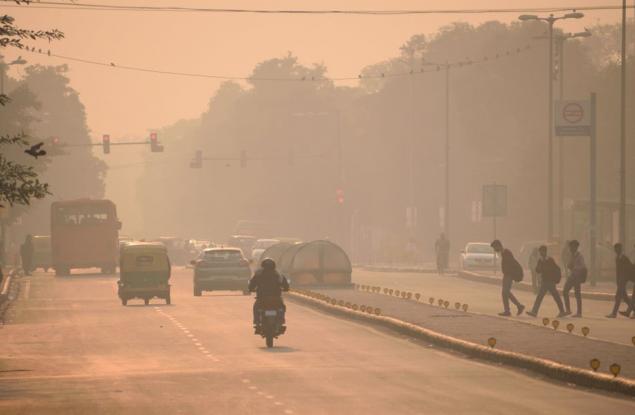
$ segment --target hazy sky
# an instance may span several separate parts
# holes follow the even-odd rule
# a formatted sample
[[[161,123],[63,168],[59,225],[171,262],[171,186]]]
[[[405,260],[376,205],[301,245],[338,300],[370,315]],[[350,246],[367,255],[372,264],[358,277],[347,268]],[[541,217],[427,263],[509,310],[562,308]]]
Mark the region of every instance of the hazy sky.
[[[66,38],[50,46],[56,54],[166,70],[247,76],[255,64],[267,58],[282,56],[290,51],[299,56],[302,63],[322,62],[328,66],[330,76],[354,76],[366,65],[394,56],[402,43],[415,33],[433,33],[440,27],[454,21],[482,22],[489,20],[513,21],[518,14],[397,16],[393,17],[368,16],[300,15],[271,15],[60,10],[40,9],[36,5],[17,8],[0,7],[2,13],[14,15],[22,26],[37,28],[57,27],[65,33]],[[71,62],[22,52],[30,63],[54,64],[69,63],[72,87],[78,90],[87,110],[89,126],[96,141],[104,133],[110,133],[114,140],[126,136],[144,136],[148,128],[163,126],[182,118],[194,118],[206,109],[209,99],[221,81],[132,72]],[[101,0],[100,3],[114,4],[199,6],[216,7],[300,8],[415,9],[608,5],[620,5],[619,0],[430,0],[426,1],[386,0],[355,1],[349,0],[292,1],[138,0]],[[566,22],[561,25],[569,30],[579,30],[585,25],[619,20],[618,10],[609,12],[590,12],[583,22]],[[18,55],[19,51],[5,50],[8,60]]]

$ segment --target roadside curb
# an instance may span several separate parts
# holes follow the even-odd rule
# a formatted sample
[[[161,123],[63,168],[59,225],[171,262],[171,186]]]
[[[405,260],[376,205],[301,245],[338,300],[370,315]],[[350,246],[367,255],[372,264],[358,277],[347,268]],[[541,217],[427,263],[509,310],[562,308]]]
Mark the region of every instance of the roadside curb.
[[[400,267],[378,266],[363,266],[358,266],[363,270],[373,272],[389,272],[412,273],[435,274],[438,272],[437,269],[428,268],[410,267]],[[448,269],[446,274],[454,274],[456,271]]]
[[[501,278],[492,277],[468,271],[459,271],[455,277],[475,282],[479,282],[494,285],[501,285]],[[581,296],[586,299],[605,301],[614,301],[616,295],[603,292],[596,292],[582,291]],[[516,282],[514,285],[514,289],[525,291],[534,292],[531,284],[524,282]],[[559,293],[562,295],[562,289],[558,288]]]
[[[577,368],[552,361],[514,352],[499,350],[463,340],[424,328],[395,318],[378,315],[374,315],[359,311],[352,310],[342,306],[330,304],[297,292],[289,292],[291,299],[295,301],[334,315],[350,319],[378,325],[431,343],[446,348],[477,358],[518,368],[527,369],[553,379],[582,386],[620,393],[630,396],[635,396],[635,381],[628,380]]]

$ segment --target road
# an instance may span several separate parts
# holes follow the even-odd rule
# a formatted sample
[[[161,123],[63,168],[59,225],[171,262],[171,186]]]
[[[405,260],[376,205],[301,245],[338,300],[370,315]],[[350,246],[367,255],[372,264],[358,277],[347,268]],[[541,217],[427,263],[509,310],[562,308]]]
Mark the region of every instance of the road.
[[[424,300],[430,297],[448,299],[452,305],[457,302],[469,304],[469,311],[494,315],[502,311],[501,290],[500,286],[478,282],[469,281],[451,276],[441,276],[435,274],[383,272],[367,271],[360,269],[355,269],[353,273],[353,282],[360,284],[378,286],[421,293]],[[573,322],[577,327],[588,326],[591,330],[590,337],[596,338],[632,346],[632,338],[635,334],[635,320],[625,318],[621,316],[615,319],[608,319],[604,317],[612,310],[613,302],[583,299],[583,318],[568,318],[564,320]],[[542,317],[553,318],[558,314],[558,310],[551,296],[547,294],[543,301],[538,318],[533,318],[527,315],[513,318],[537,325],[542,325]],[[530,311],[536,295],[528,291],[514,290],[514,294]],[[571,292],[571,305],[575,313],[575,299]],[[512,312],[516,311],[512,303]],[[627,307],[622,303],[622,310]]]
[[[115,276],[82,275],[58,279],[49,274],[37,274],[25,281],[21,294],[0,333],[0,414],[338,414],[343,413],[398,414],[445,413],[590,414],[604,412],[635,413],[635,401],[565,386],[529,376],[524,372],[490,365],[458,356],[360,324],[338,319],[289,302],[289,332],[279,340],[276,348],[267,350],[262,339],[251,334],[250,320],[252,299],[235,293],[221,293],[192,297],[190,270],[178,269],[173,274],[173,304],[167,307],[159,302],[144,307],[140,301],[123,308],[115,295]]]

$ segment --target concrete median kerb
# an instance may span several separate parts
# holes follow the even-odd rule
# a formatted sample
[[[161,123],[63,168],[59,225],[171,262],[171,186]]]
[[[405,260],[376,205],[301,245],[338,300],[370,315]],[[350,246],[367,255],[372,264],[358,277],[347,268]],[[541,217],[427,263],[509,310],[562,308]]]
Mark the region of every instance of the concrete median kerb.
[[[497,349],[460,339],[427,329],[423,327],[390,317],[357,311],[355,306],[351,309],[321,301],[314,296],[294,291],[289,293],[292,300],[338,316],[386,327],[400,333],[404,334],[477,358],[519,368],[526,369],[553,379],[586,387],[594,388],[624,394],[630,396],[635,396],[635,382],[630,380],[582,369],[548,360],[514,352]]]

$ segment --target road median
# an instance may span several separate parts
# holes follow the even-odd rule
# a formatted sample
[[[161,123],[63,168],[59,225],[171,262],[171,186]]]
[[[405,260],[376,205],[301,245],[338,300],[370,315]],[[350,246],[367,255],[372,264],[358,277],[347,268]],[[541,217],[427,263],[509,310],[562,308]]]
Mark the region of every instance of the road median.
[[[472,357],[528,370],[567,383],[635,396],[635,382],[632,378],[635,373],[635,362],[633,349],[626,346],[587,338],[540,327],[533,327],[511,320],[501,319],[452,310],[442,307],[436,307],[405,299],[350,290],[317,290],[313,291],[292,292],[290,296],[292,300],[338,316],[384,327]],[[597,358],[605,368],[612,363],[621,361],[622,377],[596,372],[585,368],[581,363],[589,362],[591,358]],[[551,350],[540,349],[538,353],[528,353],[526,349],[534,347],[536,341],[546,346],[552,345]],[[524,350],[512,351],[514,345],[527,339]],[[486,345],[489,338],[497,339],[498,345],[494,348]],[[361,310],[364,303],[369,308],[371,312]],[[576,354],[573,359],[566,359],[566,355]],[[440,327],[448,325],[447,330]],[[480,343],[474,340],[480,338]]]

